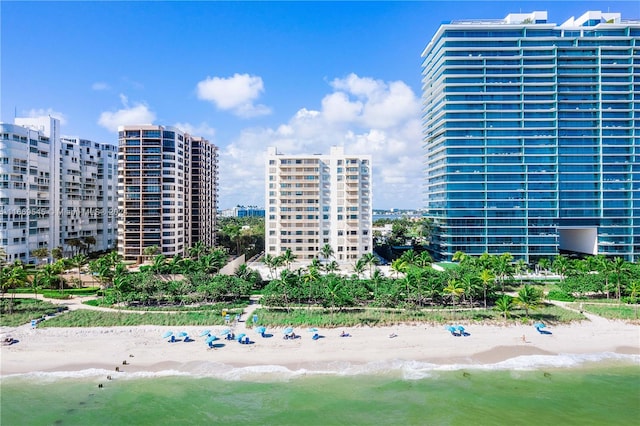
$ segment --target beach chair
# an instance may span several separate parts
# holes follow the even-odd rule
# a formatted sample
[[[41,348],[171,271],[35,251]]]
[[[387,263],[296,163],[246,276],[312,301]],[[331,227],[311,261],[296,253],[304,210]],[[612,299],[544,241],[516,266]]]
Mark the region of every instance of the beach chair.
[[[244,344],[250,344],[250,338],[247,336],[245,336],[244,340]]]
[[[176,339],[174,335],[173,334],[170,338],[169,342],[172,343],[176,342]]]
[[[312,337],[313,340],[318,340],[320,336],[319,335],[318,333],[315,333]]]

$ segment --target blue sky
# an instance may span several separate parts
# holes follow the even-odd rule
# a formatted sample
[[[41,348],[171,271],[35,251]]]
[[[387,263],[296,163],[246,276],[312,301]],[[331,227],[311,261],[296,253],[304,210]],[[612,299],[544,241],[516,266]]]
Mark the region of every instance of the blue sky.
[[[3,1],[1,5],[1,121],[12,122],[14,116],[52,115],[62,119],[62,133],[102,142],[117,143],[116,125],[149,123],[176,126],[209,139],[220,148],[220,206],[264,205],[264,153],[269,145],[285,153],[327,153],[331,145],[344,145],[347,153],[372,155],[374,171],[374,208],[418,208],[423,206],[420,119],[420,54],[442,21],[469,18],[503,18],[509,13],[548,10],[550,22],[561,23],[590,9],[622,13],[623,18],[640,18],[640,1],[594,1],[585,0],[540,2],[518,1],[303,2],[23,2]]]

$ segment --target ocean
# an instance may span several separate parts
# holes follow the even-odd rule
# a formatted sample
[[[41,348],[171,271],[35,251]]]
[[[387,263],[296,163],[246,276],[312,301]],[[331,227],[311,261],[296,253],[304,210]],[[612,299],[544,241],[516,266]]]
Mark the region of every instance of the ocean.
[[[116,374],[102,370],[88,370],[77,372],[38,373],[1,377],[0,421],[3,426],[24,425],[366,425],[635,425],[640,417],[640,356],[608,354],[592,355],[526,356],[486,366],[441,365],[404,361],[353,366],[343,363],[332,365],[329,370],[291,370],[277,366],[236,368],[210,363],[192,368],[190,373],[173,371]],[[105,380],[109,373],[113,380]]]

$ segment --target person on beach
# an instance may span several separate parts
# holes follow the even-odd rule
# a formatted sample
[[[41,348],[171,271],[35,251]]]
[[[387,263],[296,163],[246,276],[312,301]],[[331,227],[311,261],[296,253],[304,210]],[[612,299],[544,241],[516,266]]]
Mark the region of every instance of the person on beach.
[[[343,330],[340,335],[340,337],[350,337],[350,334],[345,332],[344,330]]]

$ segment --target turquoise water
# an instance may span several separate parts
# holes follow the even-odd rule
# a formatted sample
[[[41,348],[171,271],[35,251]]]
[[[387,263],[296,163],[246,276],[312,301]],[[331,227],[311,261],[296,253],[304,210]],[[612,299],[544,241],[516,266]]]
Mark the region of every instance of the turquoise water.
[[[253,380],[228,380],[190,375],[119,376],[110,381],[105,380],[101,372],[90,372],[84,377],[45,374],[4,377],[1,381],[1,422],[2,426],[23,425],[176,425],[190,424],[305,425],[535,425],[546,424],[569,425],[636,425],[640,416],[640,364],[634,359],[626,362],[586,363],[570,368],[548,368],[531,370],[453,369],[431,369],[411,378],[398,370],[379,371],[375,374],[304,374],[284,378],[276,371]]]

